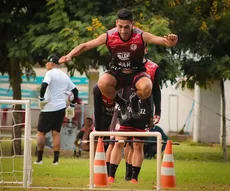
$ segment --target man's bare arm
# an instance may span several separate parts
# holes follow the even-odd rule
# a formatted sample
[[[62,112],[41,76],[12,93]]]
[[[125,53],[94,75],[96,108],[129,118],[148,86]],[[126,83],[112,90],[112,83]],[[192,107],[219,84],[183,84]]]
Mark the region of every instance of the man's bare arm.
[[[63,56],[59,59],[59,63],[63,63],[67,62],[71,60],[73,56],[77,56],[83,53],[84,52],[99,46],[106,43],[106,37],[107,39],[106,33],[105,33],[101,35],[97,38],[92,40],[85,43],[83,43],[77,46],[68,53],[67,55]]]
[[[143,39],[145,43],[149,44],[153,44],[160,45],[168,47],[172,47],[176,45],[178,40],[178,36],[174,34],[170,34],[163,36],[165,37],[156,36],[150,33],[146,32],[144,32],[143,35]]]

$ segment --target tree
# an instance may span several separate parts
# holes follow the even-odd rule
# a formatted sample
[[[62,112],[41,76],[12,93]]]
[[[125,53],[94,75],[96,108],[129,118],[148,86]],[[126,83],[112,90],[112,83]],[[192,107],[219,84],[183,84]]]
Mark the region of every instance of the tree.
[[[13,99],[21,99],[21,75],[26,72],[28,77],[35,75],[33,68],[34,64],[38,63],[43,65],[43,59],[47,57],[50,53],[57,53],[61,55],[65,54],[74,47],[79,44],[95,37],[111,28],[115,25],[116,13],[120,8],[125,7],[132,9],[136,16],[137,26],[154,33],[158,35],[170,32],[168,28],[169,22],[165,18],[158,16],[152,14],[150,7],[150,1],[143,2],[139,0],[129,0],[125,1],[119,0],[115,2],[111,0],[105,1],[94,1],[74,0],[68,1],[60,0],[38,1],[40,2],[24,0],[18,1],[14,0],[10,2],[4,0],[0,2],[0,33],[1,37],[0,46],[0,69],[1,73],[8,72],[10,79],[10,85],[13,89]],[[103,46],[87,52],[78,57],[74,58],[72,63],[66,64],[72,76],[75,69],[83,73],[88,71],[90,67],[96,68],[100,65],[107,66],[109,62],[109,54],[105,47]],[[163,80],[170,79],[174,81],[176,75],[177,69],[173,63],[172,54],[166,49],[161,47],[153,46],[149,48],[153,50],[150,56],[154,61],[158,63],[163,70]],[[17,127],[16,139],[21,137],[21,127]],[[21,153],[21,143],[18,141],[17,152]],[[18,117],[18,124],[21,120],[20,115]]]
[[[101,34],[111,28],[115,26],[116,13],[120,8],[125,7],[132,9],[136,17],[136,25],[142,29],[149,31],[158,35],[164,35],[169,33],[170,31],[168,27],[169,23],[165,18],[154,15],[148,7],[150,6],[147,0],[144,4],[138,0],[134,1],[125,1],[116,0],[117,5],[112,1],[100,2],[102,1],[93,1],[89,2],[82,0],[74,0],[70,1],[58,0],[52,0],[47,2],[46,18],[37,23],[30,26],[27,35],[29,40],[33,45],[32,52],[37,55],[38,54],[46,56],[48,52],[56,52],[61,55],[65,54],[78,44],[85,42]],[[97,68],[99,64],[107,67],[109,61],[109,54],[105,46],[103,46],[87,52],[73,59],[72,63],[67,65],[67,66],[72,75],[75,69],[82,73],[87,71],[90,67]],[[172,54],[164,48],[155,46],[150,47],[150,58],[160,65],[162,70],[164,82],[168,79],[174,81],[177,71],[177,67],[172,58]]]
[[[39,9],[43,9],[44,2],[33,2],[24,0],[18,1],[13,1],[9,2],[4,0],[0,2],[0,34],[1,38],[0,45],[0,73],[8,73],[10,81],[10,86],[13,90],[13,99],[21,100],[21,77],[22,73],[26,70],[28,74],[34,74],[31,64],[34,63],[31,56],[30,51],[29,45],[27,41],[24,37],[24,34],[27,30],[27,25],[33,22],[34,17]],[[18,139],[14,140],[14,146],[16,154],[21,154],[21,141]],[[21,124],[22,120],[21,112],[15,112],[14,115],[16,124]],[[21,138],[21,130],[22,126],[20,125],[14,127],[15,132],[15,136],[14,138]],[[21,110],[21,105],[16,105],[14,109],[17,110]],[[27,75],[28,77],[31,75]]]
[[[230,42],[229,32],[230,32],[230,0],[189,0],[185,1],[179,0],[166,0],[164,3],[164,14],[170,18],[170,26],[176,31],[180,38],[179,44],[176,48],[178,54],[181,61],[181,72],[186,79],[183,84],[192,87],[196,83],[201,86],[207,88],[212,81],[219,80],[221,89],[223,107],[222,118],[223,122],[222,133],[222,147],[224,154],[224,159],[227,163],[228,157],[226,143],[226,121],[225,111],[224,88],[223,83],[225,80],[230,78],[230,53],[228,49]]]

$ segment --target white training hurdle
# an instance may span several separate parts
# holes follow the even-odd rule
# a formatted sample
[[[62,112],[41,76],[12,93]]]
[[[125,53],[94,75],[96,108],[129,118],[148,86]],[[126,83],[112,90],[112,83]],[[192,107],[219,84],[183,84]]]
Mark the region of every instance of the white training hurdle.
[[[156,190],[159,191],[161,190],[161,178],[160,180],[161,172],[161,153],[162,141],[162,137],[161,133],[157,132],[117,132],[99,131],[94,131],[90,133],[90,148],[94,148],[94,140],[95,136],[125,136],[130,137],[128,136],[135,137],[157,137],[157,166],[156,170],[157,180]],[[90,149],[90,174],[89,189],[94,189],[94,149]]]

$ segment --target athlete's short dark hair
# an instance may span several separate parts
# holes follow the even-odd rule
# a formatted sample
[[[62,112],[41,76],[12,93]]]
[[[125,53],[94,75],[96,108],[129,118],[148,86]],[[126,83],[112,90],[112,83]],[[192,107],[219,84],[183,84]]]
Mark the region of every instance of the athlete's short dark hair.
[[[120,10],[119,10],[117,14],[117,19],[124,20],[134,21],[133,20],[133,15],[132,11],[125,8],[124,8]]]
[[[90,117],[88,117],[85,119],[92,121],[94,120]]]

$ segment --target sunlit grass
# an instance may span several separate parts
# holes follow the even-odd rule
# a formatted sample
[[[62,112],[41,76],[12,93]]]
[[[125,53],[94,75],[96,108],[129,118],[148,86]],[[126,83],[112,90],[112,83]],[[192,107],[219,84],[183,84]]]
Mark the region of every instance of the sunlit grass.
[[[211,190],[220,191],[228,191],[230,186],[230,163],[223,163],[223,156],[221,148],[219,145],[211,146],[191,146],[190,143],[184,143],[178,146],[174,144],[173,149],[173,155],[175,160],[174,165],[175,166],[177,190],[184,191],[213,191]],[[89,183],[89,160],[86,158],[76,158],[72,157],[72,151],[68,154],[62,152],[60,159],[60,166],[52,166],[52,153],[51,151],[45,153],[43,165],[33,165],[33,178],[32,187],[61,187],[87,188]],[[134,189],[153,190],[156,183],[156,159],[151,160],[144,160],[142,168],[140,173],[138,185],[133,185],[124,180],[125,170],[125,163],[123,159],[120,165],[116,175],[116,182],[109,188],[120,189]],[[5,191],[16,190],[18,189],[4,189]],[[38,190],[37,188],[32,190]],[[35,160],[34,156],[33,160]]]

